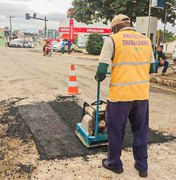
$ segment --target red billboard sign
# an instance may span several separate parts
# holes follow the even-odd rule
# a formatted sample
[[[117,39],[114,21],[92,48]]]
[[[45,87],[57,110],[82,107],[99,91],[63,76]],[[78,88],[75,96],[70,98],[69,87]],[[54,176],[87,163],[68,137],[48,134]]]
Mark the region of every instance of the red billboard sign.
[[[74,21],[71,17],[69,24],[70,22],[69,26],[69,28],[70,40],[72,44],[74,41]]]
[[[74,33],[95,33],[106,34],[110,34],[111,33],[111,29],[109,28],[84,28],[74,27],[73,29]],[[70,29],[69,27],[59,27],[58,31],[61,33],[69,33]]]

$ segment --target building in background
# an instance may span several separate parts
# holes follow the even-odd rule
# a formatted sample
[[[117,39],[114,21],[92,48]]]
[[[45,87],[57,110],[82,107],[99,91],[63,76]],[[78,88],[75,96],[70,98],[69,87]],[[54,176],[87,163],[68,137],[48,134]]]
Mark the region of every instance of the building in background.
[[[76,22],[78,21],[74,20],[74,26],[73,30],[74,32],[73,37],[75,41],[75,44],[79,47],[85,47],[87,39],[88,39],[89,34],[96,33],[102,34],[105,37],[111,34],[110,22],[108,25],[103,24],[102,20],[101,22],[100,22],[87,25],[87,24]],[[64,39],[68,39],[70,38],[69,31],[70,33],[69,24],[69,20],[67,17],[60,22],[60,27],[59,25],[58,31],[60,34],[60,40]]]
[[[35,42],[38,38],[38,34],[36,33],[30,33],[24,32],[23,35],[22,39],[26,42]]]
[[[149,17],[137,17],[136,22],[136,30],[141,33],[145,35],[147,35],[147,34],[148,29]],[[157,25],[158,21],[157,18],[153,17],[150,17],[151,18],[150,29],[150,38],[152,42],[153,45],[156,45],[157,31]]]
[[[176,52],[176,41],[171,42],[165,43],[163,44],[164,48],[163,50],[168,53],[172,53]]]
[[[48,39],[55,39],[59,38],[59,34],[57,30],[55,29],[47,29],[46,36]]]

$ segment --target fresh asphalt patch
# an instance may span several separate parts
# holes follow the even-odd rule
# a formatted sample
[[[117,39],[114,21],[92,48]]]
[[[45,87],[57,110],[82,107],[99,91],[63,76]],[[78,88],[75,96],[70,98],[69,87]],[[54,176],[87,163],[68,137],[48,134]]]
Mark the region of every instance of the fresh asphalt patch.
[[[8,113],[5,114],[1,120],[0,118],[0,123],[4,123],[8,124],[8,128],[9,136],[19,137],[24,140],[33,137],[37,148],[40,155],[40,159],[44,160],[45,159],[66,158],[79,156],[84,157],[101,152],[106,152],[108,147],[101,147],[89,149],[85,148],[76,136],[75,133],[75,129],[76,123],[80,122],[82,117],[82,107],[79,100],[72,97],[60,97],[53,102],[41,103],[33,105],[24,105],[16,107],[11,107]],[[150,129],[149,132],[149,143],[160,143],[169,141],[175,139],[176,137],[173,136],[163,135],[162,132],[157,132]],[[126,130],[126,134],[124,144],[124,148],[131,147],[132,141],[132,135],[130,125],[128,122]]]

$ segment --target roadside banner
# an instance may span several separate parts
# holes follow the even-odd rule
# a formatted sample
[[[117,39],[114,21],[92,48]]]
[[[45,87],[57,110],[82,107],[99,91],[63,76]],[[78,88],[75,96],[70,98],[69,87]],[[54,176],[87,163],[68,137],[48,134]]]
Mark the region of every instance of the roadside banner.
[[[6,41],[4,28],[1,28],[0,26],[0,47],[5,47],[6,45]]]
[[[151,7],[156,8],[164,9],[165,5],[165,0],[152,0],[152,4]]]
[[[72,44],[74,41],[74,19],[70,18],[69,27],[70,41]]]
[[[74,33],[78,33],[76,34],[81,33],[97,33],[109,35],[111,32],[111,28],[92,28],[78,27],[74,27],[73,29]],[[58,32],[63,33],[69,33],[70,29],[69,27],[59,27],[58,30]]]

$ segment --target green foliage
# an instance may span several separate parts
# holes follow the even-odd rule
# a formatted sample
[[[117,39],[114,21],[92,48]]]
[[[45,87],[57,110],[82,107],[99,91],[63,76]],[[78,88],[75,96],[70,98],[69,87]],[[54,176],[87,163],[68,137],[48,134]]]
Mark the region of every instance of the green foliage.
[[[148,16],[149,0],[73,0],[74,10],[75,10],[73,16],[78,22],[83,22],[87,24],[91,24],[91,23],[100,21],[100,19],[103,19],[106,24],[108,22],[106,21],[111,21],[115,14],[116,15],[122,13],[127,15],[131,18],[132,22],[135,22],[137,16]],[[168,22],[174,25],[175,24],[176,14],[176,0],[170,0],[169,3],[171,4],[166,4],[164,10],[160,9],[152,8],[152,12],[151,15],[160,19],[164,22],[166,8],[167,10],[167,22]]]
[[[73,17],[75,13],[75,12],[74,8],[69,8],[67,12],[67,17],[69,18],[73,18]]]
[[[175,41],[176,41],[176,35],[174,35],[174,33],[167,30],[165,30],[164,35],[164,43]],[[163,31],[161,31],[161,39],[163,39]]]
[[[86,49],[89,54],[95,55],[99,55],[101,51],[103,44],[103,36],[99,34],[90,34],[88,38],[88,40],[86,44]]]

